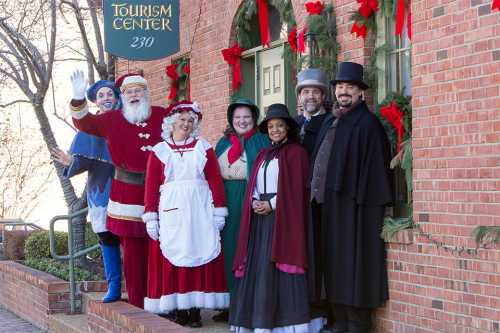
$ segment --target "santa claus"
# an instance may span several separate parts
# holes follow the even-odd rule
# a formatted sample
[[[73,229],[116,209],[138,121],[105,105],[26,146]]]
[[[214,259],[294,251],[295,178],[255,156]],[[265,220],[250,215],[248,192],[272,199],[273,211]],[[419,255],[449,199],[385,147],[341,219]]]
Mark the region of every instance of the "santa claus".
[[[73,95],[71,103],[73,122],[78,129],[92,135],[102,137],[106,139],[115,169],[107,212],[107,228],[114,234],[120,237],[120,242],[124,252],[124,273],[128,295],[129,303],[142,308],[146,292],[148,252],[148,239],[145,226],[141,218],[144,213],[144,190],[146,165],[149,152],[154,145],[161,141],[161,123],[167,112],[164,108],[150,105],[147,81],[141,75],[127,75],[116,81],[122,93],[122,109],[117,112],[110,112],[97,115],[89,113],[85,99],[83,98],[87,83],[83,71],[77,70],[71,76]]]

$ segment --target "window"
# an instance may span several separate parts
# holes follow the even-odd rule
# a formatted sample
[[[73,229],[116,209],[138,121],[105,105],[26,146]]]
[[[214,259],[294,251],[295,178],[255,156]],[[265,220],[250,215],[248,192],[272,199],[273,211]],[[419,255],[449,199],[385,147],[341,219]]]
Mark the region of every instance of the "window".
[[[404,95],[410,96],[412,87],[411,74],[411,42],[408,37],[405,18],[404,30],[402,36],[396,36],[394,32],[395,30],[395,21],[386,17],[379,11],[377,18],[377,26],[378,26],[376,47],[381,50],[377,55],[377,68],[382,71],[383,75],[378,75],[378,102],[381,102],[389,92],[399,92],[403,91]]]
[[[404,95],[408,96],[412,95],[411,67],[411,42],[407,36],[406,19],[404,25],[404,30],[402,36],[395,36],[395,23],[393,19],[385,17],[380,10],[377,17],[377,33],[376,48],[378,49],[376,62],[378,70],[378,79],[377,102],[380,103],[384,100],[389,92],[403,92]],[[394,185],[395,203],[392,213],[393,217],[405,217],[409,214],[407,205],[408,195],[404,171],[400,168],[394,169]]]

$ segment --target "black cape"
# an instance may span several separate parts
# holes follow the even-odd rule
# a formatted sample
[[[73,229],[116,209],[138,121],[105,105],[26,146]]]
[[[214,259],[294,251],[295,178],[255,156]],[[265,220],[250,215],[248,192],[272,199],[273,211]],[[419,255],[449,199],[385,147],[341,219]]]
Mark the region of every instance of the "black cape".
[[[385,206],[393,202],[389,168],[390,148],[386,134],[376,115],[372,114],[363,102],[339,119],[328,167],[322,218],[322,256],[315,259],[322,261],[326,294],[328,302],[366,308],[376,308],[388,299],[388,289],[385,246],[380,234],[383,224]],[[319,133],[317,143],[313,153],[313,161],[327,131],[335,119],[330,113],[325,120]]]
[[[304,136],[301,141],[301,143],[307,151],[309,157],[311,156],[314,150],[315,145],[317,137],[319,133],[323,123],[325,119],[328,114],[324,113],[310,118],[312,119],[305,125],[304,132],[305,130]],[[295,119],[299,126],[299,130],[303,126],[305,122],[305,117],[302,115],[298,115]]]

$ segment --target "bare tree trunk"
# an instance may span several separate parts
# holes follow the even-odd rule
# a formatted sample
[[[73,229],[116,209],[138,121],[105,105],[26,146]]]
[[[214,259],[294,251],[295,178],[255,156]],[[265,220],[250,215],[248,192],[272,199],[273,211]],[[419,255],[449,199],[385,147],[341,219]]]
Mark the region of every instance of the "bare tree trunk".
[[[59,163],[55,161],[54,163],[58,178],[63,192],[63,196],[69,212],[70,214],[86,207],[87,203],[84,195],[78,199],[73,186],[70,180],[63,176],[63,166]],[[38,102],[33,105],[38,120],[44,141],[46,144],[49,151],[53,148],[57,147],[57,145],[53,132],[42,103]],[[75,252],[85,248],[85,230],[86,216],[82,216],[72,220],[73,232],[74,232],[73,239]],[[85,264],[85,258],[79,258],[76,264],[80,266]]]

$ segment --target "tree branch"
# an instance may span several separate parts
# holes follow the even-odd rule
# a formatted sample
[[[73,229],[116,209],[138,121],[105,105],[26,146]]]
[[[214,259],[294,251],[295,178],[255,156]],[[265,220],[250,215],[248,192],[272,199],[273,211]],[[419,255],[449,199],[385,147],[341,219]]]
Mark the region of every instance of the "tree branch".
[[[31,101],[18,99],[19,100],[16,100],[9,102],[5,104],[0,104],[0,108],[6,108],[12,105],[19,103],[26,103],[31,104]]]

